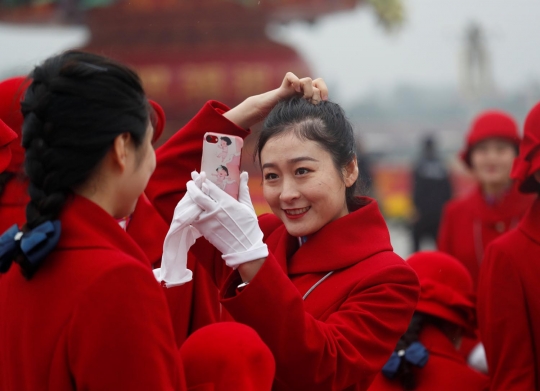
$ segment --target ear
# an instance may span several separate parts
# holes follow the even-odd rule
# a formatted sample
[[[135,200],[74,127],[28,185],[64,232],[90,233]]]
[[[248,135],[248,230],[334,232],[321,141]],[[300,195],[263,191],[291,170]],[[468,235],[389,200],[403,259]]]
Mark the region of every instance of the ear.
[[[115,138],[111,152],[112,161],[119,167],[120,171],[124,171],[126,167],[127,163],[128,156],[130,153],[131,137],[130,133],[125,132],[119,135]]]
[[[353,158],[343,169],[343,176],[345,185],[347,188],[352,186],[358,178],[359,174],[358,166],[356,157]]]

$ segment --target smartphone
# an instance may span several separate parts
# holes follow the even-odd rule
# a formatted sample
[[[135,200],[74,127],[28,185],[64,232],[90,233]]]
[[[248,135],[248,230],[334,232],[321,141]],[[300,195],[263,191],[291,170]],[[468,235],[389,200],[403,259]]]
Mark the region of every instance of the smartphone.
[[[204,135],[203,144],[203,149],[201,167],[201,171],[205,172],[208,179],[234,198],[238,200],[241,155],[243,146],[243,142],[242,138],[231,135],[208,132]]]

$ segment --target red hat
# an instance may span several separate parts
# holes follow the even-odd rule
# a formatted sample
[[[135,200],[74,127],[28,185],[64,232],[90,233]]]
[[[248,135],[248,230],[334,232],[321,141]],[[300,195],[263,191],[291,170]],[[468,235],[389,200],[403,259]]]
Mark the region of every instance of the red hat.
[[[414,253],[406,262],[415,270],[419,279],[421,290],[419,301],[416,310],[434,316],[463,327],[467,333],[474,334],[476,323],[473,282],[468,270],[455,258],[445,253],[435,251],[429,252]]]
[[[20,103],[28,86],[32,82],[24,76],[18,76],[0,82],[0,119],[6,123],[18,136],[18,140],[10,145],[12,155],[12,159],[6,170],[12,172],[19,172],[22,167],[25,152],[21,144],[21,137],[23,118],[20,108]]]
[[[237,390],[250,391],[271,391],[275,372],[275,363],[272,353],[253,329],[240,323],[222,322],[201,328],[192,334],[180,347],[180,353],[183,363],[187,385],[189,389],[221,391]]]
[[[518,126],[515,120],[505,112],[492,110],[493,111],[486,111],[480,114],[473,120],[471,128],[468,134],[465,149],[461,154],[462,160],[471,168],[470,158],[470,154],[475,145],[480,142],[490,138],[500,138],[508,141],[518,147],[520,142],[520,138],[518,134]]]
[[[165,126],[166,120],[165,112],[161,106],[156,102],[152,100],[148,100],[153,110],[151,117],[151,121],[154,128],[154,136],[151,142],[156,142],[162,134]]]
[[[512,172],[511,177],[517,181],[519,185],[519,190],[525,193],[532,192],[540,192],[540,185],[533,176],[535,172],[540,171],[540,102],[530,111],[526,119],[524,127],[524,136],[520,146],[520,151],[519,155],[514,162],[514,166]]]
[[[2,173],[10,163],[12,156],[10,145],[17,137],[17,134],[0,119],[0,173]]]

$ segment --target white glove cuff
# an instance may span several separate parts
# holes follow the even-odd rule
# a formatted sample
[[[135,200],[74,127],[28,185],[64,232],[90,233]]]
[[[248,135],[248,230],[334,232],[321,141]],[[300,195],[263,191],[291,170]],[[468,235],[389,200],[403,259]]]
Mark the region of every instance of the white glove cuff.
[[[152,269],[154,276],[158,282],[163,284],[166,288],[170,288],[182,285],[192,280],[192,272],[188,269],[184,270],[182,274],[176,276],[176,278],[172,278],[172,281],[165,281],[165,276],[162,277],[161,268]]]
[[[246,251],[237,253],[222,255],[222,257],[225,261],[226,265],[234,269],[235,269],[241,264],[259,259],[265,258],[269,255],[268,249],[266,244],[261,242],[250,249]]]

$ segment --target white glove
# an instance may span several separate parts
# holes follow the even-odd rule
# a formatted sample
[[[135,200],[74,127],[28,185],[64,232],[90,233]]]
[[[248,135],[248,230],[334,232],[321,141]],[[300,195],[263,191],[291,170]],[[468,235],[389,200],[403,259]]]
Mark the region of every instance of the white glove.
[[[236,269],[240,264],[267,257],[268,253],[267,245],[263,241],[263,234],[259,227],[257,217],[250,198],[248,184],[248,174],[244,172],[240,175],[239,196],[238,201],[222,190],[209,180],[205,180],[202,185],[202,190],[192,182],[187,183],[187,192],[196,204],[204,210],[193,224],[205,237],[212,244],[223,254],[222,256],[228,266]]]
[[[488,374],[488,366],[487,359],[484,346],[482,343],[478,343],[471,352],[468,357],[468,364],[473,368],[483,373]]]
[[[185,194],[176,207],[171,225],[164,242],[161,268],[153,269],[154,275],[158,282],[162,283],[168,288],[184,284],[192,280],[192,272],[187,267],[187,255],[190,248],[201,235],[196,229],[190,225],[203,211],[198,205],[194,203],[189,195]],[[194,172],[192,175],[194,186],[200,187],[206,176]]]

